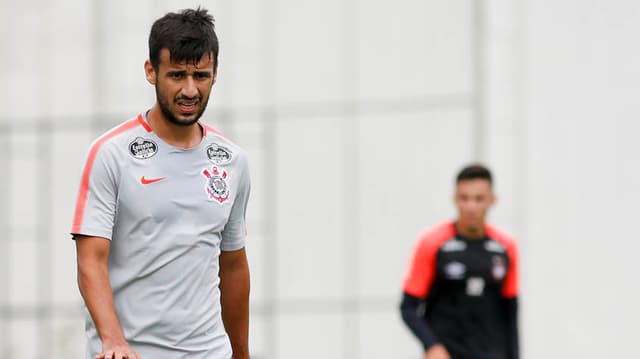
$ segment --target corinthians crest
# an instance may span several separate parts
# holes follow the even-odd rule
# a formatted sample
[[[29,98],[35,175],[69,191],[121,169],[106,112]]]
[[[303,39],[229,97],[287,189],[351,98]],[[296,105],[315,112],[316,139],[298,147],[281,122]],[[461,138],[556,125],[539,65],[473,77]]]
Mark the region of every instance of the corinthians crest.
[[[229,197],[229,186],[227,182],[227,173],[224,169],[220,170],[217,166],[213,166],[210,172],[208,169],[204,169],[202,173],[207,179],[205,189],[209,197],[209,200],[216,201],[222,205]]]
[[[502,257],[498,255],[492,257],[493,266],[492,267],[492,275],[495,281],[500,281],[505,277],[507,269],[507,265],[505,259]]]

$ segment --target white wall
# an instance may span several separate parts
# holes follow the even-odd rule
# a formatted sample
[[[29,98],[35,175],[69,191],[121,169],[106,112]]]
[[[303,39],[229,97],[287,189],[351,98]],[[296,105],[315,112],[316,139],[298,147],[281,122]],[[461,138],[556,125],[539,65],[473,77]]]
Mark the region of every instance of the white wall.
[[[489,5],[490,37],[488,95],[491,99],[487,111],[494,122],[486,137],[491,161],[495,163],[502,177],[514,177],[514,193],[522,192],[515,213],[522,214],[511,223],[520,231],[523,255],[523,318],[524,348],[528,358],[600,358],[629,357],[634,353],[635,325],[640,316],[636,303],[640,296],[635,267],[639,245],[633,228],[637,220],[635,204],[640,198],[637,181],[640,172],[635,164],[638,150],[636,135],[639,129],[637,95],[640,91],[640,50],[634,45],[640,28],[640,5],[632,1],[562,1],[558,2],[522,1],[517,2],[491,1]],[[508,218],[510,214],[500,213],[501,217]]]
[[[465,163],[478,158],[486,160],[496,172],[499,203],[491,218],[519,237],[522,254],[522,334],[525,358],[591,358],[624,356],[630,352],[639,291],[634,280],[634,205],[640,195],[636,187],[634,102],[640,73],[636,66],[640,52],[633,47],[640,9],[634,2],[558,1],[554,2],[439,0],[363,1],[200,1],[214,13],[221,42],[220,75],[205,119],[249,150],[254,183],[249,218],[249,251],[253,277],[251,349],[257,358],[417,358],[420,348],[400,322],[397,310],[401,280],[417,231],[453,214],[450,197],[454,173]],[[154,90],[145,82],[142,69],[150,23],[166,12],[198,3],[177,1],[34,1],[0,3],[0,47],[5,85],[0,93],[0,288],[0,355],[4,358],[40,358],[50,346],[55,358],[80,357],[84,344],[79,295],[75,283],[75,252],[68,233],[82,159],[90,140],[102,131],[153,104]]]

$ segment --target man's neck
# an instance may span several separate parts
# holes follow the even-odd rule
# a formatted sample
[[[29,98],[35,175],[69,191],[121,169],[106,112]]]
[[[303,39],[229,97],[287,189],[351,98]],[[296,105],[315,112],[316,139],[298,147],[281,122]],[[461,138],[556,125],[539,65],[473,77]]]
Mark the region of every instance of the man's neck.
[[[201,127],[197,122],[189,126],[182,126],[174,124],[167,120],[156,103],[147,114],[147,120],[151,128],[156,135],[168,144],[177,147],[187,149],[197,146],[202,140],[202,131]]]
[[[465,238],[472,239],[483,239],[486,235],[485,225],[484,222],[478,226],[470,226],[460,222],[456,221],[454,224],[457,234],[458,234]]]

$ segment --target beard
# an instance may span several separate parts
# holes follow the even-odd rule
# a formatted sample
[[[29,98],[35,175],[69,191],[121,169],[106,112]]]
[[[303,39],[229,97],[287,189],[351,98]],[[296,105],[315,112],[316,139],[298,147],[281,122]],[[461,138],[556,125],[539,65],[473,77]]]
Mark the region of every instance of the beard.
[[[200,96],[198,96],[198,102],[201,106],[199,110],[192,119],[187,119],[181,120],[171,111],[169,103],[166,101],[166,97],[162,94],[156,85],[155,87],[157,100],[161,111],[165,118],[171,123],[178,126],[187,127],[192,125],[198,122],[205,110],[208,102],[208,98],[204,99]],[[187,99],[184,97],[179,97],[174,98],[174,103],[182,99]]]

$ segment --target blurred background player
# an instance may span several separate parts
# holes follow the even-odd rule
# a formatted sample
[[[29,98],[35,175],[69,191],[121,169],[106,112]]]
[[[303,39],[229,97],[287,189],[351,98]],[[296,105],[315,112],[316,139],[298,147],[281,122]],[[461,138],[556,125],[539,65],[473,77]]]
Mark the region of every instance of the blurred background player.
[[[458,215],[457,220],[445,222],[423,232],[419,235],[404,283],[401,310],[403,321],[420,341],[424,349],[424,359],[517,359],[519,354],[517,317],[518,275],[518,261],[516,244],[508,235],[486,222],[487,213],[495,201],[490,170],[481,165],[476,164],[463,168],[456,178],[455,199]]]
[[[156,102],[153,107],[107,132],[92,143],[83,172],[72,232],[77,248],[78,284],[86,305],[87,359],[189,358],[196,359],[248,359],[249,273],[245,251],[245,212],[251,186],[245,152],[199,120],[206,107],[217,74],[218,42],[212,18],[205,9],[189,10],[168,14],[154,22],[149,37],[149,58],[144,65],[147,81],[155,87]]]

